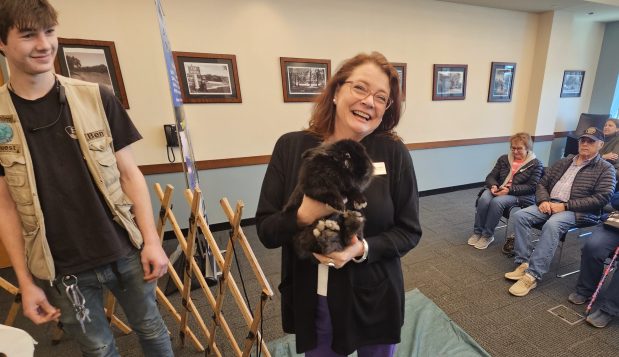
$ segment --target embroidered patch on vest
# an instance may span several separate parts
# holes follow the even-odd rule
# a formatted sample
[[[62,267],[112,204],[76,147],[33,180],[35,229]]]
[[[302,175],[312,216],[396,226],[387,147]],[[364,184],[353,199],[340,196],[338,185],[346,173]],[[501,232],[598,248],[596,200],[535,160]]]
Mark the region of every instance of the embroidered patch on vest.
[[[88,142],[96,139],[99,139],[105,137],[103,130],[100,130],[96,131],[84,134]]]
[[[6,144],[4,145],[0,145],[0,153],[20,153],[22,152],[21,147],[21,145],[17,144]]]
[[[9,115],[0,115],[0,123],[13,123],[15,120],[12,114],[7,114]]]
[[[14,135],[12,126],[9,124],[2,122],[0,122],[0,144],[4,144],[9,142],[12,141]]]

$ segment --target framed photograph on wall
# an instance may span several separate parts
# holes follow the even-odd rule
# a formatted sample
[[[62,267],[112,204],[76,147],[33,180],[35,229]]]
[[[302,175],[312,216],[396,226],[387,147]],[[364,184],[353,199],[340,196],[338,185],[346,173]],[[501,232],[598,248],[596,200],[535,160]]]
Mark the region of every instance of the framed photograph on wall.
[[[488,102],[511,102],[513,89],[514,77],[515,77],[516,63],[498,62],[492,62],[489,86],[488,98]]]
[[[560,97],[580,97],[585,74],[585,71],[581,70],[565,70],[564,73],[561,90]]]
[[[398,74],[399,79],[400,83],[400,88],[402,95],[402,101],[406,101],[406,82],[407,64],[405,63],[396,63],[392,62],[391,64],[394,66]]]
[[[55,65],[56,72],[67,77],[96,83],[106,86],[112,90],[120,101],[125,109],[129,109],[129,104],[123,80],[115,47],[114,42],[93,40],[78,39],[58,38],[58,50]]]
[[[435,64],[434,68],[433,85],[432,100],[461,100],[465,99],[466,93],[466,78],[468,65],[454,64]]]
[[[241,103],[242,100],[235,55],[183,52],[173,52],[173,56],[181,86],[182,99],[184,103]]]
[[[311,102],[322,92],[331,76],[331,61],[326,59],[293,58],[287,57],[280,57],[280,61],[282,80],[282,85],[284,102]]]

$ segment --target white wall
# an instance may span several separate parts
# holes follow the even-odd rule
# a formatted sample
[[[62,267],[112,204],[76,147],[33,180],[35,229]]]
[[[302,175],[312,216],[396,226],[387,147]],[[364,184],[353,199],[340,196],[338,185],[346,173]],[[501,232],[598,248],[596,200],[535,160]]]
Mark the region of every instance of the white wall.
[[[333,72],[343,60],[363,51],[381,50],[392,62],[406,62],[408,66],[406,107],[398,132],[407,143],[505,136],[524,130],[534,135],[546,135],[575,128],[578,115],[588,107],[604,30],[602,25],[575,21],[565,12],[533,14],[426,0],[314,0],[223,0],[162,0],[173,51],[236,54],[243,104],[185,104],[196,160],[220,159],[269,154],[277,137],[286,132],[304,128],[311,109],[310,103],[283,103],[279,57],[331,58]],[[59,34],[63,37],[115,41],[131,108],[129,113],[145,138],[134,146],[138,164],[167,163],[162,125],[174,122],[155,10],[154,0],[51,0],[60,12]],[[508,146],[491,144],[412,152],[421,189],[426,190],[482,181],[495,159]],[[221,196],[246,200],[245,218],[254,216],[264,165],[202,172],[202,182],[208,201],[212,224],[223,221],[217,201]],[[467,97],[462,101],[431,101],[432,65],[439,64],[468,64]],[[511,103],[486,103],[491,61],[517,62],[513,99]],[[582,97],[558,99],[564,69],[587,70]],[[183,174],[149,176],[148,182],[175,183],[180,192]],[[536,144],[536,153],[546,163],[551,151],[551,142]],[[454,160],[459,163],[480,160],[474,165],[460,165],[453,176]],[[178,192],[177,206],[185,203]]]
[[[216,159],[269,154],[277,137],[286,132],[304,127],[311,108],[310,103],[283,103],[279,57],[330,58],[334,67],[350,56],[362,51],[381,50],[391,61],[408,63],[407,100],[405,113],[398,131],[406,143],[508,135],[525,127],[524,118],[537,26],[537,15],[425,0],[380,2],[364,0],[316,1],[212,1],[196,0],[174,1],[165,0],[163,4],[171,43],[174,50],[194,52],[233,54],[237,56],[238,69],[243,104],[185,104],[196,160]],[[52,0],[60,12],[60,36],[115,41],[131,108],[130,113],[145,138],[136,148],[139,164],[166,163],[162,124],[172,122],[172,114],[153,0],[120,1],[70,0]],[[432,67],[436,63],[469,64],[466,101],[431,101]],[[517,61],[514,96],[512,103],[486,103],[491,61]]]

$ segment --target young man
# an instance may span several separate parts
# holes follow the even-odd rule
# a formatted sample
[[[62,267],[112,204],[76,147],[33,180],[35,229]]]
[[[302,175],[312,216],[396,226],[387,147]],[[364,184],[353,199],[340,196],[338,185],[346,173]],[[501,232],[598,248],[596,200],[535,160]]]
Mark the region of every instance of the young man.
[[[604,142],[604,135],[598,128],[590,127],[579,138],[579,152],[577,156],[571,155],[558,161],[548,169],[536,188],[536,205],[530,206],[515,213],[508,223],[514,227],[511,231],[515,232],[515,263],[519,266],[513,271],[505,274],[505,278],[518,281],[508,289],[513,296],[526,296],[549,269],[560,238],[570,227],[594,224],[599,221],[602,208],[608,203],[615,188],[615,170],[611,164],[601,158],[598,153]],[[531,225],[544,223],[538,243],[534,248],[530,238]]]
[[[116,297],[126,314],[132,328],[138,334],[145,356],[173,356],[167,331],[156,305],[154,293],[156,279],[166,273],[167,258],[161,247],[154,223],[146,183],[133,158],[129,145],[141,137],[113,93],[98,85],[54,75],[53,64],[58,42],[55,30],[58,14],[46,0],[0,0],[0,52],[5,56],[11,75],[8,83],[0,88],[0,211],[2,215],[0,238],[8,252],[21,290],[24,315],[38,324],[60,319],[65,330],[77,339],[84,355],[117,355],[115,343],[103,310],[102,286],[107,287]]]

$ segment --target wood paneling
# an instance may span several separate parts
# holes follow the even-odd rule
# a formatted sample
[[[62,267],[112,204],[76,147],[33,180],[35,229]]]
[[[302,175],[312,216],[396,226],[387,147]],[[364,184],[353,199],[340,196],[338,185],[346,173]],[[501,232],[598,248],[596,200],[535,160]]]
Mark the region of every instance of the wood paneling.
[[[503,136],[499,137],[479,138],[442,141],[405,144],[409,150],[416,150],[445,148],[463,146],[478,145],[509,142],[510,136]],[[199,170],[205,170],[256,165],[267,164],[270,159],[270,155],[263,155],[259,156],[254,156],[233,158],[210,160],[196,161],[196,167]],[[144,175],[183,172],[183,168],[181,163],[170,163],[166,164],[143,165],[139,167]],[[555,133],[555,135],[548,135],[534,136],[533,139],[536,142],[552,141],[555,137],[566,137],[558,135],[563,133]]]

